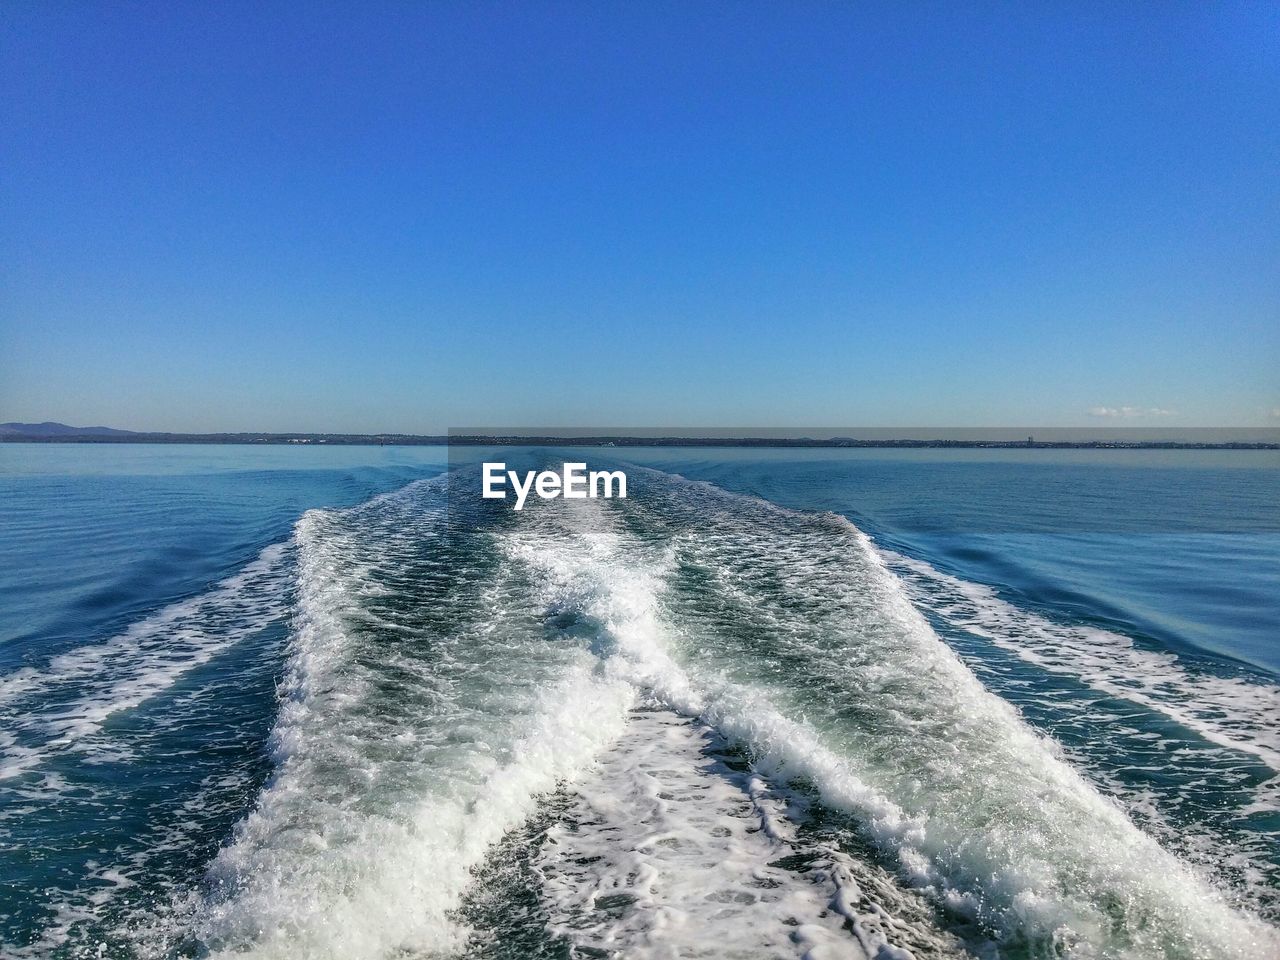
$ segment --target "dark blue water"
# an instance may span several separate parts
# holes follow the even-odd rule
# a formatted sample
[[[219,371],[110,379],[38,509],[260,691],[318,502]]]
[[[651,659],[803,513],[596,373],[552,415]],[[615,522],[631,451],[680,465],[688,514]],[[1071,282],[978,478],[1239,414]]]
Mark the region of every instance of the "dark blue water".
[[[119,629],[167,603],[196,593],[247,564],[266,545],[287,539],[297,518],[308,508],[349,506],[444,468],[444,452],[430,448],[318,448],[50,445],[0,446],[0,521],[6,534],[0,548],[0,667],[11,669],[49,657],[67,647]]]
[[[199,954],[206,948],[186,920],[208,885],[207,867],[254,805],[275,769],[269,748],[299,610],[297,521],[307,510],[341,511],[448,469],[446,451],[437,448],[51,445],[0,444],[0,849],[0,943],[35,954],[132,956],[164,951]],[[865,532],[928,622],[982,682],[1063,749],[1069,761],[1142,829],[1203,875],[1236,908],[1274,920],[1280,913],[1280,720],[1280,455],[1274,452],[738,450],[709,449],[575,450],[571,459],[629,462],[636,497],[675,474],[807,514],[835,513]],[[646,543],[673,535],[672,507],[627,519]],[[695,563],[673,577],[671,590],[700,596]],[[453,595],[448,581],[433,584],[433,604]],[[681,609],[693,624],[703,616],[692,599]],[[455,451],[454,467],[487,454]],[[426,603],[407,592],[396,604]],[[468,571],[493,562],[463,559]]]

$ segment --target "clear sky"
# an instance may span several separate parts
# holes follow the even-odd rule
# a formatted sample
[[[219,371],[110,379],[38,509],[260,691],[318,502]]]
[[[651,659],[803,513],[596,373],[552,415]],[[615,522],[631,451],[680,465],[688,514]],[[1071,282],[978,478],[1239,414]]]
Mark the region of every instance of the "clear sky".
[[[581,3],[7,3],[0,7],[0,420],[57,420],[141,429],[437,432],[453,425],[1280,425],[1280,5],[1272,3]]]

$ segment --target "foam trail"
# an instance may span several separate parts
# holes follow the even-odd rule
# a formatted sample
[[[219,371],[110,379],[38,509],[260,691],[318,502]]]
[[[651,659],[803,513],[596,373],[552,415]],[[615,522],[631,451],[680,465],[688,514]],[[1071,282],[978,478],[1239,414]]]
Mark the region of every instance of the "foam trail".
[[[1217,745],[1251,754],[1273,769],[1280,772],[1280,729],[1274,719],[1280,715],[1280,687],[1236,678],[1189,672],[1174,654],[1140,649],[1129,638],[1103,629],[1056,623],[1001,600],[993,589],[943,573],[925,562],[883,549],[880,556],[902,576],[912,600],[949,623],[988,641],[1043,669],[1077,677],[1095,690],[1153,709]]]
[[[468,932],[453,914],[476,866],[496,842],[535,811],[538,797],[574,775],[619,734],[635,689],[598,671],[596,659],[576,645],[539,643],[542,625],[526,599],[528,587],[509,563],[478,560],[489,534],[459,535],[471,551],[464,558],[440,532],[441,509],[431,490],[420,495],[344,513],[310,512],[300,524],[300,608],[286,693],[272,743],[279,769],[268,788],[211,869],[212,894],[195,907],[197,936],[219,956],[355,958],[458,949]],[[418,589],[438,579],[440,592],[407,606],[397,603],[397,590],[410,582]],[[383,696],[394,683],[398,696]]]
[[[549,903],[551,929],[583,951],[618,952],[640,960],[701,955],[711,943],[720,958],[797,957],[858,960],[948,957],[964,954],[960,944],[937,931],[926,912],[882,873],[845,855],[827,839],[801,839],[795,822],[806,820],[802,799],[771,787],[741,765],[709,727],[652,707],[632,714],[624,736],[577,788],[563,817],[548,830],[534,865]]]
[[[702,716],[725,734],[751,747],[759,768],[776,778],[801,777],[814,783],[825,804],[853,813],[910,882],[930,890],[956,915],[969,915],[1008,949],[1126,957],[1253,957],[1278,948],[1274,929],[1230,908],[1213,886],[1139,830],[1063,760],[1055,744],[1032,731],[1009,705],[987,691],[929,626],[863,534],[840,517],[803,515],[685,481],[636,507],[664,523],[690,576],[678,620],[685,628],[677,646],[693,686],[706,690]]]
[[[678,558],[670,543],[641,541],[622,532],[617,516],[585,502],[540,515],[501,539],[505,552],[534,571],[539,603],[554,612],[573,611],[585,619],[604,672],[633,687],[650,708],[634,715],[620,742],[600,758],[585,783],[574,788],[575,803],[564,824],[553,826],[536,869],[544,876],[553,930],[586,950],[622,950],[625,956],[657,958],[707,955],[910,960],[912,953],[894,945],[906,940],[922,957],[955,955],[962,948],[935,927],[931,915],[889,879],[829,846],[806,852],[809,867],[799,876],[770,862],[797,852],[786,805],[759,777],[703,769],[708,744],[722,742],[711,728],[679,718],[715,714],[707,685],[695,683],[670,654],[671,629],[662,602]],[[672,790],[697,803],[674,803]],[[858,879],[881,900],[865,896]],[[893,905],[895,917],[880,904]]]
[[[717,950],[697,929],[730,930],[744,871],[779,883],[757,911],[738,911],[744,936],[770,937],[780,948],[887,957],[961,949],[929,919],[938,910],[965,945],[988,955],[1126,958],[1254,958],[1280,949],[1273,929],[1227,905],[1211,884],[1140,830],[969,670],[935,633],[863,534],[840,518],[797,513],[654,472],[628,501],[534,503],[482,525],[446,524],[438,488],[424,488],[348,511],[312,511],[299,523],[299,602],[284,698],[273,739],[277,773],[210,871],[211,891],[192,906],[193,935],[216,956],[359,958],[466,950],[473,940],[459,913],[478,865],[540,806],[540,796],[566,784],[582,825],[624,826],[613,862],[574,872],[545,845],[543,897],[558,930],[581,943],[652,957]],[[767,850],[799,843],[793,798],[811,797],[819,809],[855,827],[894,875],[833,843],[821,878],[774,875]],[[647,797],[659,770],[708,799],[708,806],[628,808],[628,798]],[[700,767],[708,742],[721,737],[745,750],[753,776],[735,781]],[[619,900],[611,918],[582,919],[592,883],[652,907],[638,914]],[[736,792],[765,836],[726,821],[700,833]],[[729,893],[724,913],[681,896],[702,879]],[[562,849],[589,851],[602,837],[551,828]],[[796,939],[778,930],[788,916],[798,922]],[[640,702],[658,712],[644,720],[630,712]],[[647,843],[649,829],[678,843]]]
[[[0,678],[0,711],[8,727],[0,741],[0,780],[20,776],[61,750],[89,750],[109,717],[138,707],[174,685],[186,673],[211,660],[236,642],[287,616],[290,603],[290,542],[266,546],[253,561],[203,594],[174,603],[129,627],[124,633],[102,642],[84,645],[52,658],[44,668],[24,668]]]

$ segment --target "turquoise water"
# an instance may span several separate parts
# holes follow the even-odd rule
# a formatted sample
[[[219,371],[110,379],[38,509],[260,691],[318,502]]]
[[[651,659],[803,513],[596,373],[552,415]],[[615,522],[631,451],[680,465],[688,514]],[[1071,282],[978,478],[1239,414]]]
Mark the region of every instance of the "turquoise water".
[[[1274,949],[1280,903],[1280,456],[1276,452],[658,449],[543,451],[375,447],[9,445],[0,446],[0,936],[7,953],[64,956],[673,956],[887,956],[1263,956]],[[556,465],[564,458],[628,464],[629,500],[533,502],[519,515],[477,499],[478,459]]]

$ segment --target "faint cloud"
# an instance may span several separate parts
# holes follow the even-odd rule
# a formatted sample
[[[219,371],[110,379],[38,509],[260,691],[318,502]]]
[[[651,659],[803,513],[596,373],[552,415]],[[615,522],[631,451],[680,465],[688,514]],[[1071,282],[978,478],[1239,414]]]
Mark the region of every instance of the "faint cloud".
[[[1176,411],[1159,407],[1109,406],[1094,406],[1089,409],[1090,415],[1095,417],[1112,418],[1162,417],[1175,415]]]
[[[1270,412],[1270,417],[1274,419],[1280,419],[1280,407],[1275,407]]]

